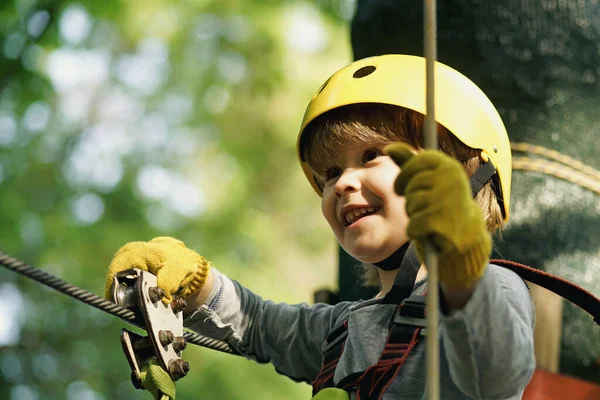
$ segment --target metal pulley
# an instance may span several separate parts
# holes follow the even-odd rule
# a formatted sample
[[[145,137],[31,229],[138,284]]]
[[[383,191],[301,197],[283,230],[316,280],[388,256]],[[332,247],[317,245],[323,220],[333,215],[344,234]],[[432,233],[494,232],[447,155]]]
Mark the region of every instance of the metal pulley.
[[[133,385],[139,389],[143,389],[141,385],[141,367],[149,363],[152,359],[156,359],[162,368],[167,371],[172,379],[176,381],[186,376],[189,370],[189,364],[181,358],[181,354],[187,345],[183,329],[183,311],[186,306],[185,299],[176,296],[170,304],[163,304],[164,291],[157,286],[157,277],[149,272],[133,268],[116,274],[113,281],[112,294],[117,305],[132,310],[135,315],[135,324],[146,329],[148,336],[142,336],[122,328],[120,337],[123,349],[132,371],[131,377]]]

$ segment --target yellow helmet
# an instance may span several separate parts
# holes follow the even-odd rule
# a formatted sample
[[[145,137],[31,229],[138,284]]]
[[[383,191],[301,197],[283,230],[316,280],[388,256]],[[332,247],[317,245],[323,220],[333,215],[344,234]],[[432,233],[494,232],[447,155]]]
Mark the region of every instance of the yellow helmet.
[[[337,71],[324,83],[311,100],[304,115],[297,142],[297,154],[303,170],[314,190],[321,196],[322,191],[302,154],[303,134],[309,123],[326,112],[347,105],[362,103],[377,103],[401,106],[425,114],[426,110],[426,79],[425,58],[405,55],[384,55],[359,60]],[[482,150],[481,156],[484,161],[490,160],[497,171],[500,185],[499,199],[503,208],[504,220],[508,220],[509,211],[511,176],[512,172],[510,143],[505,127],[496,109],[484,93],[469,79],[457,71],[436,61],[435,74],[435,110],[436,120],[469,147]]]

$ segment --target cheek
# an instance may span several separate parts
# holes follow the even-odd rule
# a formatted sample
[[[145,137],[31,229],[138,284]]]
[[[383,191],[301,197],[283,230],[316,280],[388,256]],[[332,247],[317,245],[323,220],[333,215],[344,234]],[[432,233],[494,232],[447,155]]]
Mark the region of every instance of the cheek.
[[[394,189],[394,185],[396,180],[400,174],[401,171],[399,167],[394,163],[388,167],[387,172],[385,175],[386,186],[395,196],[396,194]]]
[[[409,218],[406,213],[406,198],[403,196],[397,196],[392,200],[393,204],[392,206],[393,212],[392,219],[393,219],[395,227],[405,231],[409,221]]]
[[[331,195],[325,191],[322,198],[321,205],[321,210],[324,217],[332,228],[335,228],[336,221],[335,212],[335,202]]]
[[[385,159],[377,168],[372,171],[371,178],[371,190],[380,197],[390,199],[394,199],[398,197],[394,190],[394,183],[400,173],[400,168],[390,159]]]

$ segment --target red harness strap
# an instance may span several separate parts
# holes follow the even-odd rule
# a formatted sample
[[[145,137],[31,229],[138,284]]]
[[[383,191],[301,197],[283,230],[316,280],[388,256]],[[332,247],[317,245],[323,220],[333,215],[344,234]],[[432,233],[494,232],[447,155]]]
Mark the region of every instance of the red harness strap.
[[[339,361],[343,353],[345,342],[348,332],[348,322],[347,320],[326,337],[326,347],[323,353],[323,360],[321,369],[314,381],[312,382],[313,392],[313,397],[319,391],[328,387],[333,387],[333,377]]]
[[[380,400],[385,392],[396,377],[408,356],[420,339],[421,327],[400,324],[391,330],[388,340],[380,357],[377,363],[366,370],[361,374],[352,374],[340,381],[337,386],[347,391],[356,390],[357,400],[375,399]]]
[[[383,350],[378,361],[364,371],[348,375],[335,385],[333,381],[335,370],[343,352],[348,327],[347,320],[327,338],[322,367],[317,377],[313,382],[313,395],[325,388],[334,386],[349,391],[356,391],[357,399],[380,399],[397,375],[408,356],[421,338],[425,306],[424,297],[413,295],[398,306],[395,317]],[[416,321],[422,321],[417,325],[411,324]],[[410,324],[406,321],[410,317]]]

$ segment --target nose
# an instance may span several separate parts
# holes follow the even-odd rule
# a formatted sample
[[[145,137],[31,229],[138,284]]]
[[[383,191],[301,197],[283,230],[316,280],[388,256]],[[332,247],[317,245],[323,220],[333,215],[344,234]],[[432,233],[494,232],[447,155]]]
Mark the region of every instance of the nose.
[[[338,179],[335,185],[335,191],[338,196],[341,196],[346,193],[350,193],[358,191],[360,188],[360,170],[347,168],[342,173]]]

